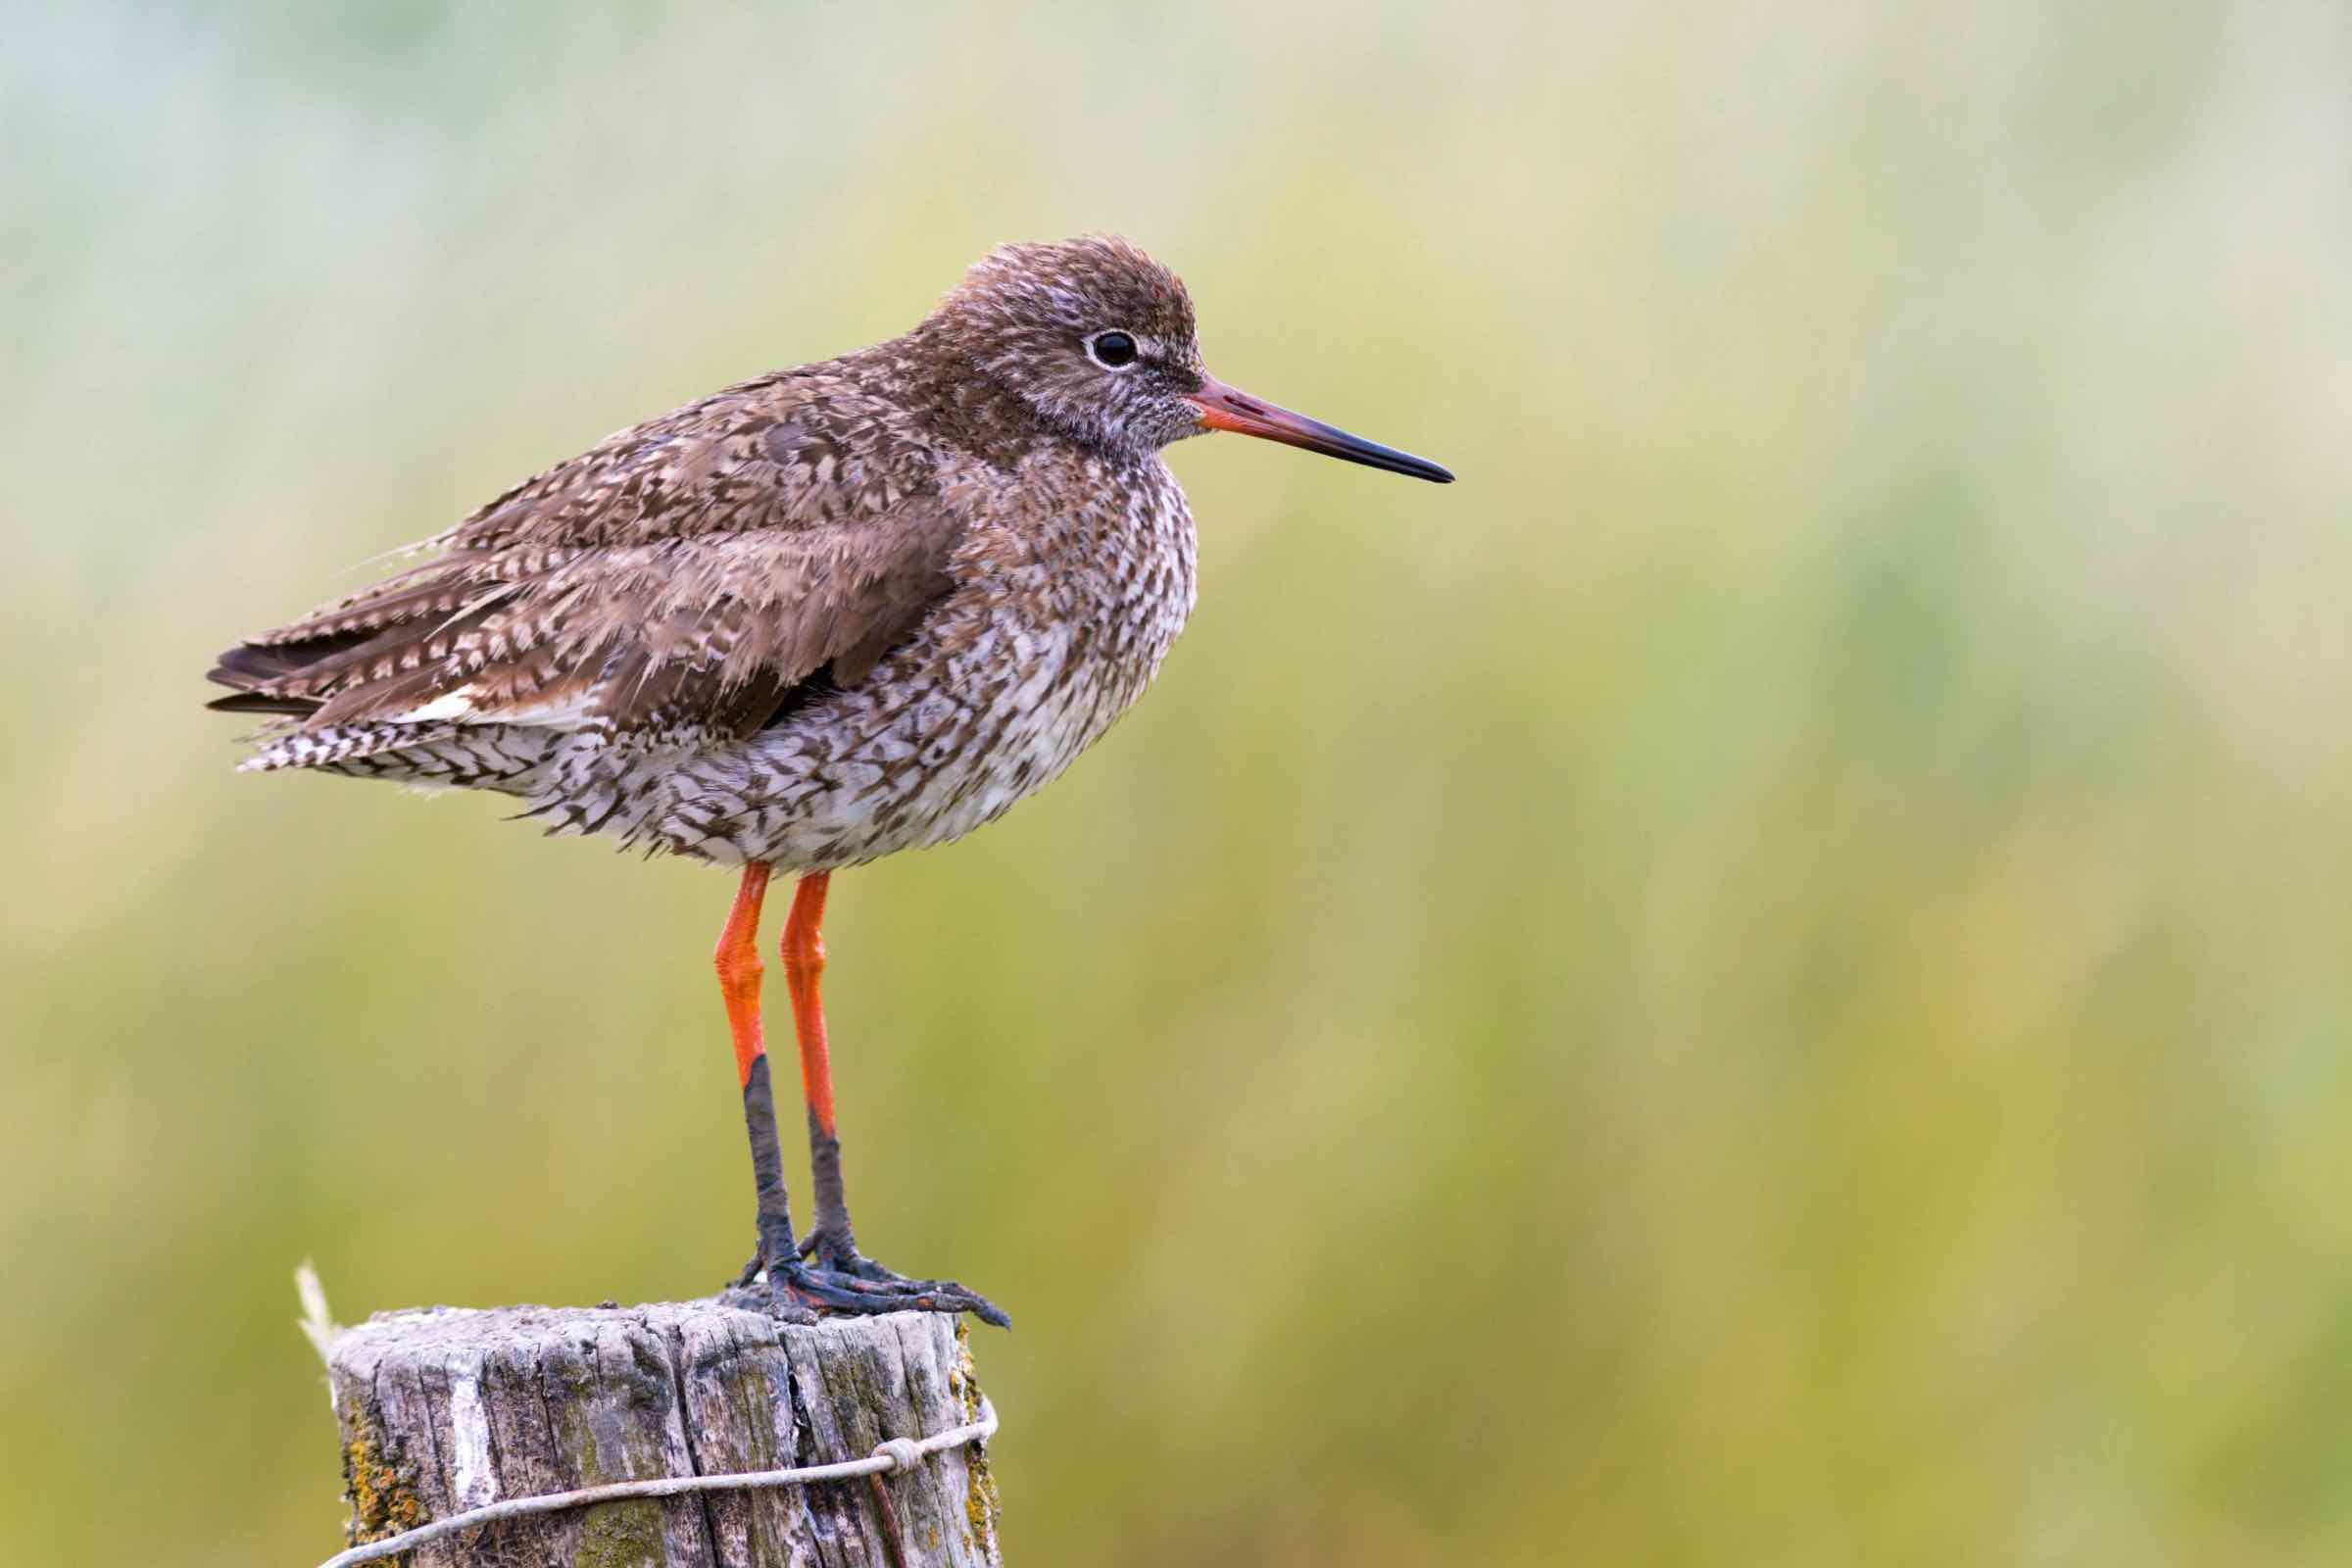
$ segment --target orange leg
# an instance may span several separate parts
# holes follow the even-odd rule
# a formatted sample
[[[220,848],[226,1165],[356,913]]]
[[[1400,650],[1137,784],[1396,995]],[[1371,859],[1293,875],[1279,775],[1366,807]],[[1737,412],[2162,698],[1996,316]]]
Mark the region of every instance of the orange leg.
[[[731,1032],[741,1087],[748,1086],[755,1062],[765,1054],[759,1004],[762,966],[759,954],[758,930],[770,868],[761,862],[747,864],[713,957]]]
[[[782,956],[792,1002],[808,1118],[815,1218],[804,1246],[813,1264],[798,1285],[804,1298],[834,1309],[866,1312],[910,1309],[972,1312],[988,1322],[1004,1327],[1009,1319],[983,1297],[950,1281],[909,1279],[884,1268],[858,1253],[846,1205],[827,1035],[821,1007],[820,979],[826,956],[820,931],[830,875],[819,870],[801,877],[782,937]]]
[[[782,1168],[760,1007],[761,968],[758,945],[758,929],[770,867],[755,861],[745,867],[731,910],[713,956],[731,1033],[755,1175],[758,1248],[741,1280],[748,1285],[762,1269],[797,1257]]]

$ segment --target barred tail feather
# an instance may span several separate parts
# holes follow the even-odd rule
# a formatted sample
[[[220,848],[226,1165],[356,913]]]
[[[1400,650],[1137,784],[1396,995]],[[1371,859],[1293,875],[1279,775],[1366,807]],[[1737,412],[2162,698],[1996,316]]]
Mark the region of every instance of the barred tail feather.
[[[366,721],[305,729],[290,729],[261,737],[261,747],[238,770],[262,772],[298,768],[328,771],[349,776],[392,779],[427,787],[515,789],[548,758],[560,736],[519,726],[440,724],[428,725]]]

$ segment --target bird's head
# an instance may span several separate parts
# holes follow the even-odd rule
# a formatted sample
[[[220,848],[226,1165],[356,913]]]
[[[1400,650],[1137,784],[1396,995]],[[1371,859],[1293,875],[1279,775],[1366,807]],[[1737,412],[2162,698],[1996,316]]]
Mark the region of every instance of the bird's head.
[[[1059,242],[1003,245],[973,266],[925,325],[944,334],[963,363],[1028,408],[1044,423],[1061,435],[1127,456],[1144,456],[1187,437],[1221,429],[1257,436],[1380,468],[1442,482],[1453,477],[1446,469],[1248,396],[1208,375],[1201,360],[1190,295],[1176,274],[1122,237],[1096,234]]]

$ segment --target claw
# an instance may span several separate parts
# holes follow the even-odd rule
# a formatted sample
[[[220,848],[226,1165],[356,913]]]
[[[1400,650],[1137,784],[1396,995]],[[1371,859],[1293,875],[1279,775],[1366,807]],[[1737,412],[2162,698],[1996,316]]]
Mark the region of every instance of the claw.
[[[721,1289],[716,1298],[721,1304],[749,1310],[784,1322],[802,1326],[813,1325],[819,1319],[816,1311],[794,1293],[765,1280],[743,1282]]]
[[[819,1310],[864,1315],[910,1310],[972,1314],[993,1326],[1009,1328],[1009,1317],[984,1297],[953,1281],[907,1278],[854,1252],[812,1263],[804,1262],[797,1254],[779,1266],[756,1257],[736,1284],[719,1293],[721,1301],[796,1323],[815,1322]]]
[[[950,1280],[912,1278],[896,1273],[858,1251],[854,1241],[817,1227],[803,1242],[801,1251],[811,1258],[808,1272],[838,1290],[856,1293],[860,1298],[900,1300],[906,1305],[880,1309],[914,1309],[957,1312],[968,1311],[994,1326],[1009,1328],[1009,1318],[980,1294]]]
[[[993,1326],[1010,1328],[1009,1316],[986,1298],[953,1281],[906,1278],[860,1257],[852,1267],[811,1266],[796,1258],[783,1267],[764,1267],[756,1259],[741,1278],[718,1293],[721,1302],[760,1312],[783,1321],[804,1324],[816,1322],[820,1310],[860,1315],[911,1310],[956,1313],[969,1312]]]
[[[970,1312],[995,1326],[1009,1327],[1009,1318],[986,1298],[953,1282],[906,1279],[880,1271],[885,1277],[879,1279],[843,1270],[800,1265],[786,1271],[785,1287],[806,1300],[836,1311],[863,1314],[915,1310],[953,1313]]]

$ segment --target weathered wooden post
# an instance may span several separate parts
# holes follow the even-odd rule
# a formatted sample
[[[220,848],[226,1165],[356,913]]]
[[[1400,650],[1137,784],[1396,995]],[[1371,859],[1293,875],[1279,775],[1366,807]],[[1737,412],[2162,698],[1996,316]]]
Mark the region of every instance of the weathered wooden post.
[[[934,1439],[986,1418],[961,1325],[939,1314],[906,1313],[794,1326],[710,1300],[617,1308],[420,1309],[383,1314],[324,1338],[355,1545],[374,1542],[471,1508],[611,1483],[741,1474],[869,1459],[880,1446],[896,1465],[887,1475],[621,1498],[498,1521],[424,1543],[400,1558],[422,1568],[1000,1568],[998,1503],[981,1438],[920,1454],[897,1440]]]

